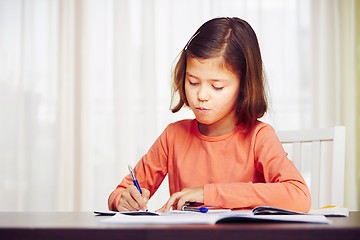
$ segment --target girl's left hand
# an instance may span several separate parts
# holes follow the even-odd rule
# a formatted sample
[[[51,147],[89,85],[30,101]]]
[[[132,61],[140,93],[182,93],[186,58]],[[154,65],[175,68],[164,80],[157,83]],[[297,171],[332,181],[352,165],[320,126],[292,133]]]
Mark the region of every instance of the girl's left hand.
[[[155,211],[158,212],[165,212],[169,211],[172,206],[174,210],[180,210],[185,203],[186,202],[196,202],[203,203],[204,199],[203,195],[204,191],[204,187],[196,187],[192,188],[185,188],[181,191],[173,194],[171,196],[165,205],[161,208]]]

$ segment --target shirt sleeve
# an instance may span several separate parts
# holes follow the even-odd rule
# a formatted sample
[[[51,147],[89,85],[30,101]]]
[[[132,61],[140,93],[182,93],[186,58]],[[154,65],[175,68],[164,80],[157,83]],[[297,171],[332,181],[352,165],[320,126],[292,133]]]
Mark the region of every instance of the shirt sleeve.
[[[208,184],[204,186],[204,201],[206,205],[218,206],[226,208],[252,208],[262,205],[285,208],[291,210],[306,212],[310,209],[311,203],[310,192],[304,180],[299,172],[293,164],[288,158],[273,128],[268,125],[265,125],[257,130],[255,134],[251,136],[253,145],[255,170],[263,175],[264,182],[242,182],[215,184]]]
[[[167,127],[162,134],[158,138],[154,143],[149,150],[138,162],[134,168],[134,172],[141,188],[147,188],[150,192],[150,197],[154,194],[164,179],[167,173],[167,153],[168,149],[167,142]],[[130,174],[128,174],[120,183],[116,188],[110,195],[108,199],[108,208],[111,210],[116,210],[120,198],[122,193],[128,186],[133,184]]]

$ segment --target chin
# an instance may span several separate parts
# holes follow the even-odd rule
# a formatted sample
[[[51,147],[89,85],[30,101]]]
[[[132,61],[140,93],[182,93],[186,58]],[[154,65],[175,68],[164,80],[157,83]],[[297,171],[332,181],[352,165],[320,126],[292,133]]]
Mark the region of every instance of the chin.
[[[214,122],[207,120],[202,119],[197,117],[196,120],[201,124],[206,125],[210,125],[214,123]]]

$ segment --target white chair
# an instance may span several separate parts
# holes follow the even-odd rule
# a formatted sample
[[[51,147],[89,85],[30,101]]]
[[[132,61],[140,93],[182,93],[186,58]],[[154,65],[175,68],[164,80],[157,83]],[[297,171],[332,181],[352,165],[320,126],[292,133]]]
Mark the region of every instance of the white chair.
[[[329,205],[333,205],[342,207],[344,203],[345,145],[345,127],[341,126],[324,129],[287,131],[278,131],[277,134],[285,150],[288,154],[288,158],[292,160],[304,178],[310,189],[312,200],[312,208],[317,208]]]

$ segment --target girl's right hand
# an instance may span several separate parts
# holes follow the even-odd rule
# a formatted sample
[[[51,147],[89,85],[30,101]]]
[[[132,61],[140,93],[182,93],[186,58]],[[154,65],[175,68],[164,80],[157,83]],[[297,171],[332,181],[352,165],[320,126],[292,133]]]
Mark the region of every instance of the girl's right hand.
[[[142,188],[142,196],[136,187],[135,185],[130,185],[123,191],[117,205],[117,210],[120,211],[137,211],[142,210],[146,211],[147,209],[147,205],[146,205],[148,201],[150,196],[150,192],[148,189]]]
[[[183,207],[186,202],[194,202],[203,203],[204,197],[203,198],[204,192],[204,188],[203,186],[201,187],[185,188],[179,192],[172,194],[166,204],[161,208],[155,211],[158,212],[165,212],[170,211],[171,207],[175,210],[179,210]]]

